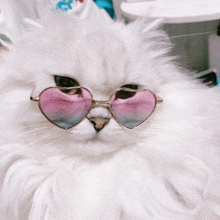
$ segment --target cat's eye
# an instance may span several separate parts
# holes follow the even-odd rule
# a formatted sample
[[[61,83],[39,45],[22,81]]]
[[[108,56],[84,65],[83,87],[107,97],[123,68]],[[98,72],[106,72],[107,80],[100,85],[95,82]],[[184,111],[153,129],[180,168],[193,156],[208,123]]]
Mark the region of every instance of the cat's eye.
[[[131,88],[129,89],[137,90],[138,89],[138,85],[134,84],[127,84],[125,85],[124,85],[120,88]]]
[[[120,91],[116,92],[116,97],[114,98],[119,99],[125,99],[133,97],[136,93],[136,91],[130,91],[122,90],[118,90]],[[127,84],[125,85],[124,85],[120,88],[128,88],[133,90],[137,90],[138,89],[138,85],[134,84]]]
[[[79,86],[79,83],[74,79],[69,77],[63,76],[61,76],[55,75],[54,78],[56,85],[56,86],[61,87],[72,87]]]
[[[82,93],[82,92],[81,88],[74,88],[76,89],[72,88],[74,89],[64,88],[60,88],[60,92],[61,90],[62,92],[67,94],[70,95],[77,95],[75,94],[81,95]]]

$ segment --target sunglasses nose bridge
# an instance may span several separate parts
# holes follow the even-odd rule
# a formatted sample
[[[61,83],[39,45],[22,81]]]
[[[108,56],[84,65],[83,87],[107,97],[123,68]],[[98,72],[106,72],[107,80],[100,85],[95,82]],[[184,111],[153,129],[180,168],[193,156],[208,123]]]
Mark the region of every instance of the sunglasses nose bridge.
[[[101,101],[93,100],[92,107],[93,108],[101,107],[109,109],[110,107],[110,101]]]

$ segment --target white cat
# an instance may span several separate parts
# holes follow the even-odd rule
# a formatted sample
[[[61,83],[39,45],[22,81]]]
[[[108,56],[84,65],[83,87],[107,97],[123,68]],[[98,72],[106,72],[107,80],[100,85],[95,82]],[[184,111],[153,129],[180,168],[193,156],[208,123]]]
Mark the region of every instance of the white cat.
[[[121,23],[113,22],[106,26],[95,23],[69,19],[60,12],[43,19],[41,24],[20,37],[12,38],[13,44],[8,46],[9,50],[0,54],[1,89],[0,96],[0,135],[1,139],[0,152],[0,220],[7,220],[165,220],[220,220],[220,95],[215,88],[207,88],[196,81],[192,76],[176,66],[172,58],[167,55],[170,45],[166,35],[157,28],[156,22],[152,23],[140,21],[127,25]],[[124,86],[136,89],[147,89],[163,99],[163,103],[158,103],[152,115],[142,124],[132,129],[119,125],[107,109],[102,107],[93,108],[87,117],[71,129],[65,130],[54,125],[45,118],[38,107],[38,103],[30,100],[30,95],[36,99],[45,88],[57,86],[77,86],[83,86],[91,92],[94,100],[105,101],[119,88]],[[106,123],[95,129],[91,118],[106,118]]]

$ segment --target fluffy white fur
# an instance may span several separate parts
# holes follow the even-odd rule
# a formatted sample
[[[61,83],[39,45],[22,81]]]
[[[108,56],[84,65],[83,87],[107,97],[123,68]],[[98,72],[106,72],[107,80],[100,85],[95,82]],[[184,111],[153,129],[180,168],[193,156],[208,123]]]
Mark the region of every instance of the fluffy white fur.
[[[0,152],[0,220],[7,220],[128,220],[220,220],[220,95],[215,88],[211,89],[199,84],[192,76],[176,66],[170,57],[166,55],[169,51],[170,45],[166,35],[157,29],[157,24],[140,21],[127,25],[115,22],[107,26],[71,19],[58,13],[42,19],[41,27],[33,27],[21,37],[14,38],[9,52],[1,52],[0,57],[1,88],[0,99],[0,135],[1,139]],[[114,90],[125,84],[137,84],[152,91],[165,100],[156,109],[152,116],[140,126],[131,130],[123,128],[112,119],[101,132],[97,133],[90,122],[86,119],[72,129],[65,131],[51,124],[41,113],[36,102],[30,101],[31,91],[36,97],[44,88],[55,85],[53,75],[60,75],[72,77],[91,91],[95,100],[107,100]],[[109,114],[105,109],[99,109],[98,115]]]

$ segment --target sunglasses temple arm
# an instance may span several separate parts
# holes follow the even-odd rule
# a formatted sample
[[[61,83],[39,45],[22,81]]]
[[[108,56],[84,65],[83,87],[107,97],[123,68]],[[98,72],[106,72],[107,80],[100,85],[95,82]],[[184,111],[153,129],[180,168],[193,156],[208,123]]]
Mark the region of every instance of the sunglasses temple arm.
[[[39,101],[39,97],[34,97],[30,96],[30,100],[33,101],[39,102],[37,101]]]
[[[158,96],[156,96],[156,100],[158,104],[159,103],[163,102],[163,99]]]
[[[33,97],[33,93],[34,91],[33,89],[30,95],[30,100],[33,101],[37,101],[38,102],[39,101],[39,97]]]

